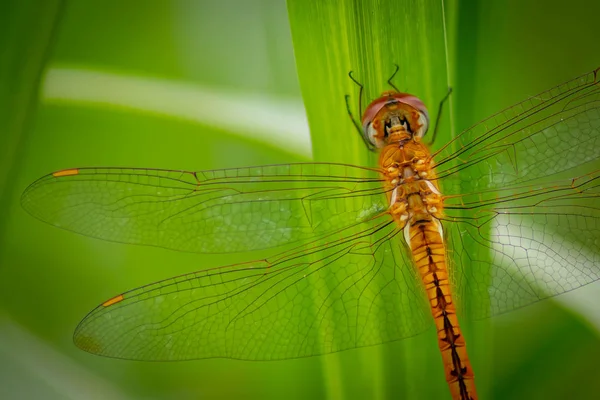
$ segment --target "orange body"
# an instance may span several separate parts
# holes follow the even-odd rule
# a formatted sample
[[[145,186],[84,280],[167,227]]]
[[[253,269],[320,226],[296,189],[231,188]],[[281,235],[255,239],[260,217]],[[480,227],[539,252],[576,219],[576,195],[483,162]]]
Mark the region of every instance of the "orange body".
[[[446,248],[440,219],[443,215],[443,200],[435,179],[434,171],[430,168],[431,160],[428,149],[419,139],[413,139],[405,132],[399,131],[390,136],[388,143],[381,151],[379,163],[386,183],[385,187],[390,206],[389,212],[403,230],[405,239],[411,251],[413,259],[423,282],[437,329],[438,345],[441,351],[445,370],[445,376],[454,399],[466,400],[477,399],[473,371],[468,358],[464,339],[460,330],[452,297],[446,258]]]
[[[429,127],[429,116],[426,108],[419,98],[406,93],[391,91],[384,93],[367,107],[362,119],[364,140],[371,148],[380,150],[379,164],[389,205],[388,211],[402,230],[425,289],[437,330],[438,344],[442,354],[445,374],[453,399],[458,400],[477,400],[473,371],[468,358],[464,339],[461,333],[451,292],[443,230],[440,220],[443,216],[443,198],[438,186],[429,149],[421,141]]]

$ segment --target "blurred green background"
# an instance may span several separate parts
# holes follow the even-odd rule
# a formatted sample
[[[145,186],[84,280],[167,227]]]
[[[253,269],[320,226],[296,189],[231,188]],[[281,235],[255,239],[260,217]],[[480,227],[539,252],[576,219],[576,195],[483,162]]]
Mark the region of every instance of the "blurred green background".
[[[422,3],[387,1],[289,1],[290,19],[284,1],[257,0],[142,2],[94,1],[65,2],[25,0],[0,5],[0,395],[2,399],[57,399],[334,398],[449,398],[433,329],[416,338],[327,356],[276,362],[250,362],[215,359],[176,363],[146,363],[104,359],[80,351],[70,342],[74,327],[86,313],[104,299],[149,282],[211,266],[246,260],[248,255],[206,256],[101,242],[57,229],[33,219],[20,208],[19,195],[29,183],[46,173],[62,168],[97,165],[186,169],[192,170],[310,160],[369,163],[347,116],[342,94],[357,95],[346,75],[352,68],[367,86],[367,96],[376,96],[396,61],[401,67],[398,86],[423,97],[428,104],[437,104],[449,83],[454,88],[451,111],[456,132],[511,104],[600,66],[600,5],[590,2],[454,1]],[[600,389],[598,330],[600,326],[600,286],[594,283],[569,294],[503,316],[469,325],[466,334],[481,398],[515,399],[592,398]],[[312,132],[312,148],[303,104]]]

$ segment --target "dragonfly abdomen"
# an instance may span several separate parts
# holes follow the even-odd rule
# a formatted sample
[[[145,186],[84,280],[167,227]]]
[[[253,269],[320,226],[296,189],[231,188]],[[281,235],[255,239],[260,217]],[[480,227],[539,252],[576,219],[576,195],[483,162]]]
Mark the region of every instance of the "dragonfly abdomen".
[[[408,139],[401,128],[391,136],[392,142],[383,148],[380,155],[380,166],[389,203],[389,212],[404,233],[404,238],[409,247],[420,277],[424,285],[437,330],[438,345],[442,354],[445,376],[454,400],[473,400],[477,399],[473,372],[468,358],[464,339],[460,330],[452,295],[446,258],[446,250],[442,226],[440,220],[443,216],[443,198],[438,187],[435,171],[431,167],[432,163],[429,150],[419,139]]]
[[[464,338],[460,329],[452,296],[446,259],[446,250],[440,221],[433,216],[428,220],[409,220],[406,225],[405,231],[414,261],[424,286],[433,316],[435,321],[439,347],[442,355],[446,379],[454,399],[467,400],[477,399],[473,371],[468,357]]]

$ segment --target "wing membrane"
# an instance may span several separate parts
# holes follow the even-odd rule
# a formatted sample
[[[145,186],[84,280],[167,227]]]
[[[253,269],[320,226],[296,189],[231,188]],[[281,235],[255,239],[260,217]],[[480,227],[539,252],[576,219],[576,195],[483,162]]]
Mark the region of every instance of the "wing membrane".
[[[465,307],[466,314],[476,318],[500,314],[576,288],[600,278],[600,259],[598,241],[600,234],[600,202],[598,186],[600,166],[600,89],[597,70],[531,98],[499,113],[463,132],[434,155],[438,178],[444,194],[447,217],[445,224],[454,275],[453,279],[458,297],[473,299]]]
[[[144,360],[177,360],[216,357],[258,360],[293,358],[327,353],[400,339],[423,331],[431,322],[424,293],[417,284],[416,273],[396,244],[397,229],[385,213],[366,223],[358,223],[303,247],[292,249],[270,259],[201,271],[170,279],[127,292],[97,307],[79,324],[74,337],[75,343],[84,350],[111,357]]]
[[[531,98],[499,113],[463,132],[434,155],[438,176],[445,194],[461,194],[473,189],[501,189],[510,185],[531,182],[576,168],[587,163],[594,163],[595,167],[573,174],[589,172],[599,168],[600,152],[600,88],[597,70]]]
[[[106,168],[85,168],[57,172],[43,177],[29,186],[22,196],[22,205],[32,215],[50,224],[88,236],[116,242],[157,246],[182,251],[206,253],[237,252],[275,247],[288,243],[309,239],[314,235],[340,228],[358,219],[365,218],[385,208],[385,200],[376,170],[340,164],[316,164],[293,164],[194,172],[148,169]]]
[[[481,318],[499,314],[569,291],[600,279],[600,254],[598,242],[600,235],[600,170],[574,179],[566,179],[542,185],[506,188],[493,195],[489,192],[460,196],[451,199],[447,219],[449,246],[454,256],[454,284],[460,296],[464,297],[471,293],[475,300],[468,305],[468,314],[475,318]]]

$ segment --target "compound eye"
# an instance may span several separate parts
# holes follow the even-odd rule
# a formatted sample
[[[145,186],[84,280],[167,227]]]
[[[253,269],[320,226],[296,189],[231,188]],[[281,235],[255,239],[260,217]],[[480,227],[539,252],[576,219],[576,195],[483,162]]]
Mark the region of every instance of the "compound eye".
[[[428,129],[429,121],[428,116],[426,113],[419,111],[418,114],[419,115],[417,123],[418,128],[414,133],[414,137],[421,138],[425,135]]]
[[[363,126],[363,134],[368,142],[372,144],[375,148],[383,148],[385,145],[385,134],[379,133],[379,129],[374,126],[374,122],[370,121]],[[385,126],[380,128],[385,129]]]
[[[385,96],[382,96],[371,103],[366,109],[363,115],[362,121],[363,133],[365,140],[376,148],[383,148],[385,144],[384,141],[386,133],[381,120],[378,116],[389,101],[389,97]]]

